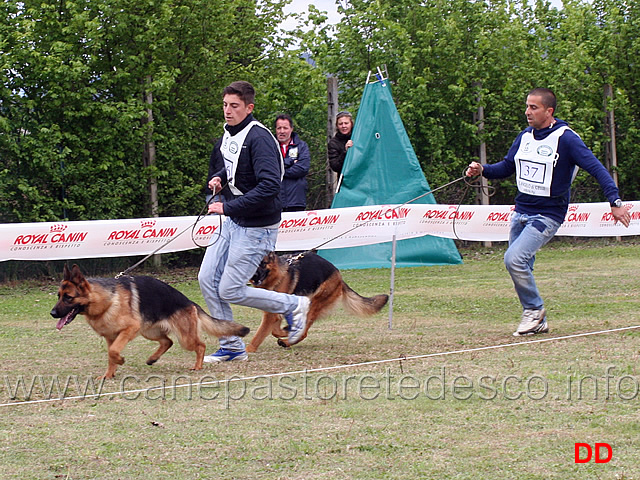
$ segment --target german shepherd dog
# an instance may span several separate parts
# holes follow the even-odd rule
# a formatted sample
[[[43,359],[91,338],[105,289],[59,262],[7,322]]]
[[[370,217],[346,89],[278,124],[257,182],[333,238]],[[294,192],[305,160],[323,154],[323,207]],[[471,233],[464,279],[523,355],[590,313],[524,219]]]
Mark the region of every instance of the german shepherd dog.
[[[305,330],[299,341],[304,339],[315,320],[329,313],[340,298],[346,310],[355,315],[363,317],[378,313],[388,301],[388,295],[382,294],[369,298],[360,296],[345,283],[337,267],[319,255],[310,251],[295,255],[293,254],[279,256],[274,252],[268,253],[261,262],[256,272],[250,281],[255,287],[302,296],[308,296],[311,302],[307,317]],[[287,328],[281,328],[282,315],[264,312],[260,326],[246,348],[246,352],[256,352],[261,343],[270,333],[278,339],[278,344],[284,347],[289,347]]]
[[[234,322],[216,319],[210,316],[199,306],[173,287],[155,278],[143,276],[123,277],[117,279],[97,278],[86,279],[76,264],[70,271],[65,264],[64,276],[59,288],[58,300],[51,312],[52,317],[59,319],[56,326],[59,331],[79,314],[84,315],[90,326],[106,340],[108,349],[108,368],[102,378],[113,378],[118,365],[125,364],[121,353],[125,346],[139,334],[160,344],[158,348],[147,360],[148,366],[153,364],[174,344],[167,334],[175,334],[181,346],[187,350],[196,352],[196,361],[193,371],[202,369],[206,345],[200,338],[201,330],[217,337],[234,335],[243,336],[249,332],[249,328]]]

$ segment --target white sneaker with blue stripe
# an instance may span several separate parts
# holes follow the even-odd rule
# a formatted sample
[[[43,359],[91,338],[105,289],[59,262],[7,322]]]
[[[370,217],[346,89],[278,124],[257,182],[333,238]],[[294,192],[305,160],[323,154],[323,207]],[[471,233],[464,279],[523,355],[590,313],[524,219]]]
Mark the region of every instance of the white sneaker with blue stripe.
[[[248,361],[248,356],[245,350],[239,351],[233,351],[221,348],[219,350],[212,354],[205,356],[203,360],[206,363],[214,363],[232,361]]]
[[[311,302],[307,296],[301,296],[297,307],[292,313],[288,337],[288,341],[289,345],[293,345],[300,341],[306,330],[306,324],[307,316]],[[287,317],[287,321],[289,324],[289,320]]]

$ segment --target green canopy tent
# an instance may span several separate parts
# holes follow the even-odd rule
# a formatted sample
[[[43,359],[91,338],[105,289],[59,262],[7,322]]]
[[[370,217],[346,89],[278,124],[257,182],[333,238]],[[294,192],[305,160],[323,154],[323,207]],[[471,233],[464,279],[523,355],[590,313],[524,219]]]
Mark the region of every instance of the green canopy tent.
[[[380,79],[375,82],[366,84],[352,134],[354,145],[348,150],[339,182],[339,189],[333,200],[332,208],[372,205],[402,204],[429,191],[429,187],[392,98],[389,81]],[[372,245],[334,249],[328,248],[320,250],[319,254],[342,269],[387,268],[391,266],[392,252],[395,256],[395,266],[402,267],[455,264],[461,264],[462,260],[453,240],[439,237],[424,236],[397,241],[393,253],[393,241]],[[433,194],[428,194],[414,203],[436,204]]]

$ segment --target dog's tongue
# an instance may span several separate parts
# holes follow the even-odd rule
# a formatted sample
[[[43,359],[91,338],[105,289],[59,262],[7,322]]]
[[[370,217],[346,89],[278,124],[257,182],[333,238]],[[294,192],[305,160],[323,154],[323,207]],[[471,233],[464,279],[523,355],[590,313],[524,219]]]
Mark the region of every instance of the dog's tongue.
[[[68,323],[70,317],[73,315],[74,311],[72,310],[70,313],[63,317],[59,319],[56,325],[56,327],[59,331],[60,330]]]

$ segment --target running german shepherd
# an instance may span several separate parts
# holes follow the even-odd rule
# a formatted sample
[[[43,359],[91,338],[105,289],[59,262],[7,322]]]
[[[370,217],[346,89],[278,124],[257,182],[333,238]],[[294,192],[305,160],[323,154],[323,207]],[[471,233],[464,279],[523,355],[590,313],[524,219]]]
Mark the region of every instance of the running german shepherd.
[[[102,378],[113,378],[118,365],[124,364],[124,358],[120,355],[125,346],[139,334],[150,340],[157,341],[160,345],[146,363],[151,366],[174,344],[167,334],[174,333],[183,349],[196,352],[196,361],[193,371],[202,369],[206,345],[200,338],[201,330],[217,337],[234,335],[243,336],[249,332],[249,328],[234,322],[216,319],[210,316],[198,305],[174,288],[159,280],[147,276],[122,277],[118,279],[96,278],[86,279],[76,264],[70,271],[65,264],[63,277],[58,294],[58,301],[51,311],[52,316],[59,319],[55,328],[59,330],[73,321],[77,314],[82,314],[93,329],[106,340],[108,348],[108,369]]]
[[[254,286],[269,290],[309,297],[311,302],[307,318],[306,328],[299,342],[306,337],[309,329],[316,319],[329,313],[340,298],[346,310],[355,315],[365,317],[379,312],[388,301],[388,295],[382,294],[369,298],[360,296],[344,282],[338,269],[331,263],[322,257],[312,252],[295,255],[291,254],[279,256],[273,251],[265,256],[251,280]],[[290,346],[286,329],[280,327],[282,315],[264,312],[260,326],[247,347],[247,352],[256,352],[261,343],[270,333],[278,339],[278,344],[284,347]]]

